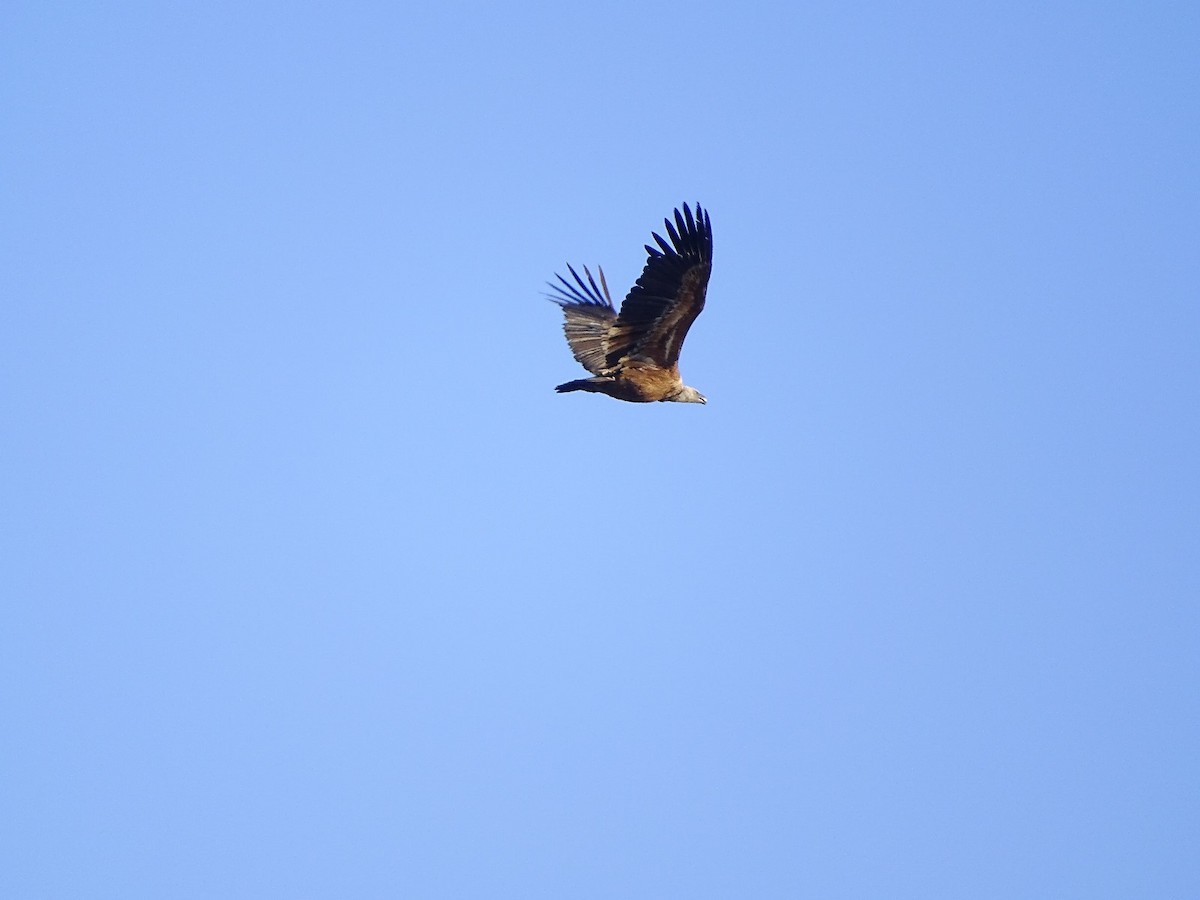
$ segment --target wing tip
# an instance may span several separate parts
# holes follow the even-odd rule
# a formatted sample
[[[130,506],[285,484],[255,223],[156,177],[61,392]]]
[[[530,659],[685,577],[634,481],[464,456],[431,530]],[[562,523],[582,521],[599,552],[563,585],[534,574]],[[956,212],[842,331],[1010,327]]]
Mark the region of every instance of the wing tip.
[[[571,284],[562,274],[554,273],[561,285],[550,281],[546,283],[554,293],[543,292],[546,298],[564,308],[582,306],[599,307],[615,310],[609,293],[602,267],[597,267],[600,277],[601,289],[587,266],[582,267],[587,278],[586,283],[569,262],[565,264],[578,286]]]
[[[695,210],[694,216],[691,206],[685,201],[673,210],[674,224],[670,218],[664,218],[665,229],[671,240],[670,245],[657,233],[652,231],[652,237],[664,252],[658,252],[648,245],[645,246],[651,258],[663,256],[676,256],[686,260],[694,260],[698,262],[711,262],[712,248],[712,238],[711,223],[708,212],[698,201],[694,204]]]

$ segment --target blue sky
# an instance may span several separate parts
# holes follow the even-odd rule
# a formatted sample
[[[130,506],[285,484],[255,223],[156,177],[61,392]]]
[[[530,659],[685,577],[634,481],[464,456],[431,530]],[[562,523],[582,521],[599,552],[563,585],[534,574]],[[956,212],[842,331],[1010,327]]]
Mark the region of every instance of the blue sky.
[[[11,4],[0,13],[0,387],[4,600],[0,622],[0,893],[7,897],[1183,898],[1200,894],[1200,436],[1200,15],[1183,4],[542,4]],[[552,389],[578,375],[543,283],[568,262],[604,266],[615,293],[639,274],[649,233],[681,202],[710,208],[716,245],[708,306],[689,336],[681,368],[709,405],[635,405]]]

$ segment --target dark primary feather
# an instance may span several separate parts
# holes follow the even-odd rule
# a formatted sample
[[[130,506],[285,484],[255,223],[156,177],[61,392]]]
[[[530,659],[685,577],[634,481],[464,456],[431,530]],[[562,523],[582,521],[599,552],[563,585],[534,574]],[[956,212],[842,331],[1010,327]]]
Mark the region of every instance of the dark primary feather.
[[[602,269],[598,267],[603,288],[603,295],[587,266],[583,267],[588,280],[586,284],[571,265],[566,264],[578,287],[573,285],[557,272],[555,277],[561,282],[561,286],[551,282],[547,283],[556,294],[549,294],[550,299],[564,307],[571,305],[586,305],[607,306],[609,310],[613,308]]]

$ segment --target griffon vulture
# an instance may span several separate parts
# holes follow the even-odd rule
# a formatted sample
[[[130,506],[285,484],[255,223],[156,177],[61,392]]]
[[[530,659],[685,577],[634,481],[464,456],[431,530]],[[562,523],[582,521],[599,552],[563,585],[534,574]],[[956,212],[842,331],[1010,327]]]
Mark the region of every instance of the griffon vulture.
[[[646,245],[648,256],[643,272],[622,303],[619,315],[614,307],[602,269],[598,268],[600,287],[585,265],[586,281],[568,264],[574,283],[557,274],[561,286],[549,283],[555,293],[548,297],[563,308],[565,336],[575,359],[594,376],[557,385],[557,392],[583,391],[603,393],[620,400],[635,402],[665,401],[706,403],[704,396],[682,382],[677,363],[687,331],[703,309],[711,267],[712,235],[708,213],[697,204],[694,216],[686,203],[682,212],[674,210],[674,223],[664,220],[671,244],[652,232],[657,248]]]

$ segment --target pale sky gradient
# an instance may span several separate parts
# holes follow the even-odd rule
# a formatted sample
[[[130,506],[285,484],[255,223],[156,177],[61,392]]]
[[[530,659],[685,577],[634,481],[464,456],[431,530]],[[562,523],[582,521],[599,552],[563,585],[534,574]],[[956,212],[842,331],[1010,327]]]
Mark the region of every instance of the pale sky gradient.
[[[0,896],[15,898],[996,898],[1196,898],[1200,879],[1200,12],[1179,3],[676,4],[12,3],[0,10],[0,583]],[[681,368],[709,405],[631,405],[552,388],[579,375],[543,286],[566,263],[600,265],[622,295],[641,269],[648,235],[684,200],[710,209],[716,246],[708,306],[690,334]]]

